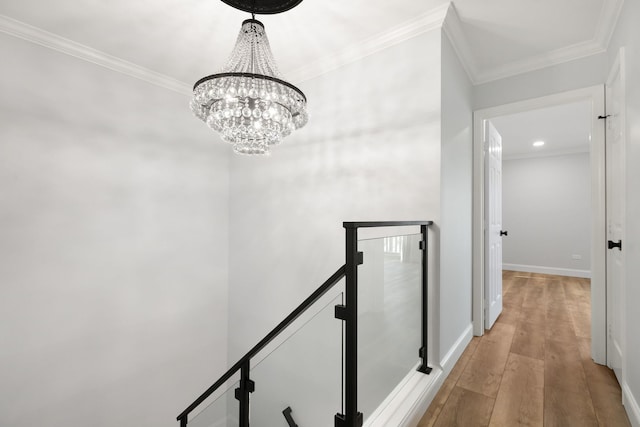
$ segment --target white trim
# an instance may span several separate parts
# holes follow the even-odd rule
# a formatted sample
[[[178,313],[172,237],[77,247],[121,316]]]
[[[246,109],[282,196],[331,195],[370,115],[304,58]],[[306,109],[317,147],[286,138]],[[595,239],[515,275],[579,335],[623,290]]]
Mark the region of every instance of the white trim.
[[[485,120],[500,116],[553,106],[583,101],[590,101],[592,105],[591,139],[592,211],[591,233],[592,313],[592,357],[597,363],[604,364],[606,360],[606,264],[606,251],[604,243],[606,239],[605,214],[604,137],[604,123],[596,116],[604,114],[604,89],[602,85],[590,87],[474,111],[473,196],[473,315],[474,334],[480,336],[484,334],[484,279],[483,252],[484,238],[483,215],[484,181],[484,166],[482,145],[483,131],[482,126]]]
[[[386,427],[390,426],[407,427],[416,427],[428,408],[435,396],[473,337],[473,328],[470,324],[456,341],[442,361],[441,366],[436,366],[428,376],[413,370],[403,380],[371,415],[364,424],[365,427]]]
[[[190,86],[186,83],[108,54],[44,30],[0,14],[0,31],[10,35],[57,51],[103,67],[147,82],[181,94],[191,95],[192,91]]]
[[[631,424],[634,427],[640,427],[640,405],[639,405],[627,383],[624,380],[621,386],[622,390],[622,401]]]
[[[455,6],[452,3],[443,25],[443,30],[449,39],[472,83],[478,85],[544,68],[606,51],[606,46],[602,41],[608,33],[606,40],[610,39],[614,26],[610,26],[610,20],[599,19],[598,37],[591,40],[560,48],[546,53],[486,69],[480,70],[465,33]],[[610,17],[614,13],[605,1],[607,5],[605,13]]]
[[[445,373],[447,377],[471,341],[473,337],[473,325],[469,324],[465,330],[460,336],[442,359],[440,365]]]
[[[482,84],[501,79],[545,68],[596,54],[606,52],[606,48],[593,40],[584,42],[557,49],[543,54],[512,62],[478,72],[474,79],[476,84]]]
[[[303,82],[362,59],[366,57],[430,31],[442,28],[450,3],[446,3],[384,32],[349,46],[332,56],[320,58],[294,70],[287,73],[288,79],[298,82]]]
[[[451,43],[453,48],[457,55],[468,77],[472,84],[476,84],[478,72],[475,57],[466,37],[457,11],[453,3],[451,3],[442,27],[444,33]]]
[[[604,1],[595,32],[594,37],[590,40],[563,47],[543,54],[485,69],[480,71],[473,51],[470,47],[462,26],[462,22],[453,6],[444,23],[443,28],[453,45],[470,79],[474,85],[478,85],[556,65],[606,51],[608,47],[625,0]]]
[[[512,264],[503,263],[503,270],[507,270],[521,272],[527,272],[563,276],[585,278],[591,278],[591,270],[583,270],[563,268],[550,267],[530,265]]]
[[[608,48],[612,36],[615,30],[616,25],[624,3],[624,0],[609,0],[603,2],[602,10],[601,10],[594,40],[602,46]]]
[[[298,68],[287,74],[292,80],[303,82],[331,71],[432,30],[440,28],[449,39],[469,78],[474,85],[485,83],[555,65],[606,51],[623,5],[624,0],[603,1],[603,6],[598,23],[595,36],[592,40],[561,48],[544,54],[480,71],[456,9],[452,2],[448,2],[382,33],[350,46],[330,57],[324,57]],[[0,15],[0,31],[121,73],[182,94],[191,95],[191,86],[186,83],[130,62],[19,21],[4,15]]]
[[[551,157],[555,157],[571,155],[589,153],[589,147],[588,146],[584,147],[579,147],[568,149],[558,150],[542,151],[526,153],[522,153],[511,155],[504,155],[503,151],[503,161],[508,160],[514,160],[536,158]]]
[[[441,368],[434,367],[430,374],[426,375],[415,370],[408,374],[405,378],[382,403],[378,409],[369,416],[364,424],[364,427],[409,426],[415,427],[428,408],[444,381],[445,376]]]

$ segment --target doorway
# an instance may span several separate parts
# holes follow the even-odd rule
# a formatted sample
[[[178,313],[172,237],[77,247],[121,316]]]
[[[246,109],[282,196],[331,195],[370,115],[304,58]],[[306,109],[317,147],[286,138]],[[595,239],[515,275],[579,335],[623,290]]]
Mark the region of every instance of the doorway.
[[[493,119],[497,121],[499,117],[577,103],[586,104],[590,114],[590,135],[589,150],[591,154],[589,167],[591,179],[591,219],[589,224],[591,245],[590,254],[591,261],[592,339],[592,358],[597,362],[602,364],[606,362],[606,259],[605,247],[601,244],[605,239],[605,219],[604,124],[598,117],[604,115],[604,89],[602,85],[588,88],[476,111],[474,115],[474,186],[473,263],[473,316],[474,334],[478,336],[484,334],[485,310],[485,221],[485,166],[482,141],[485,123]]]

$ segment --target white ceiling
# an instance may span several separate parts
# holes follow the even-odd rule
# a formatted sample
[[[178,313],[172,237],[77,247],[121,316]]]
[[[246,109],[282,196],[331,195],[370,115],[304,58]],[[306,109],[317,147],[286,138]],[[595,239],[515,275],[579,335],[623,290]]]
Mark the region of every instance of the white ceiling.
[[[491,120],[502,137],[503,145],[503,159],[509,159],[557,155],[589,151],[592,110],[590,103],[585,101],[540,109],[499,117]],[[544,147],[532,147],[534,141],[545,141]]]
[[[101,64],[133,74],[148,74],[150,80],[165,80],[161,85],[185,92],[198,78],[218,71],[230,53],[241,23],[249,15],[232,8],[218,0],[112,0],[108,2],[95,0],[59,0],[37,3],[21,0],[1,0],[0,10],[0,30]],[[604,50],[623,0],[456,0],[445,27],[474,82],[480,83],[598,52]],[[368,0],[330,1],[307,0],[286,13],[259,17],[265,24],[276,59],[283,74],[295,83],[322,73],[326,69],[345,61],[430,28],[436,18],[441,17],[449,2],[445,0]]]

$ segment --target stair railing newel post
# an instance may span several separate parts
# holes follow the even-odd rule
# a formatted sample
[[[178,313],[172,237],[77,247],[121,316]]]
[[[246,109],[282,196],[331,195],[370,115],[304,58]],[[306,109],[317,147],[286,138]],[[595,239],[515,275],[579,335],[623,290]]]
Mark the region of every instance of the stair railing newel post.
[[[422,238],[420,242],[420,249],[422,253],[421,291],[422,295],[421,328],[421,347],[419,350],[419,355],[421,359],[421,364],[417,371],[427,374],[431,374],[432,368],[428,366],[428,309],[428,225],[421,225],[421,232]]]
[[[344,351],[344,414],[336,414],[335,421],[335,427],[361,427],[363,423],[363,414],[357,411],[358,401],[357,396],[357,362],[358,356],[357,352],[358,320],[358,266],[363,263],[363,253],[358,251],[358,241],[357,226],[345,223],[346,240],[345,251],[346,258],[345,269],[345,286],[346,302],[345,306],[336,306],[336,317],[344,321],[345,336]]]

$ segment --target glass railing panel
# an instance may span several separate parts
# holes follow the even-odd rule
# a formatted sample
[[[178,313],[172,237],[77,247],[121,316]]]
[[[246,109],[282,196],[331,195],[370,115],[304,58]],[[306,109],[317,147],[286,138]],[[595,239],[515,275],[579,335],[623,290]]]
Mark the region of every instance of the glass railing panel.
[[[334,306],[343,303],[344,280],[336,286],[336,291],[321,302],[318,308],[312,307],[304,318],[294,324],[294,332],[289,334],[275,349],[254,366],[252,360],[251,378],[255,383],[255,390],[251,395],[250,415],[251,427],[267,427],[288,426],[282,412],[289,406],[292,410],[291,415],[298,425],[306,427],[325,427],[334,423],[334,415],[342,411],[342,321],[335,318]]]
[[[358,410],[363,412],[365,420],[374,412],[400,382],[415,368],[419,361],[419,349],[421,345],[421,289],[422,253],[419,247],[421,234],[404,235],[363,240],[358,242],[358,250],[364,253],[364,262],[358,269]]]
[[[238,379],[234,383],[232,379],[222,388],[217,391],[207,400],[212,403],[204,403],[205,407],[200,413],[189,415],[188,427],[239,427],[238,417],[239,413],[239,406],[238,402],[235,398],[235,390],[239,384],[239,375],[237,375]]]

